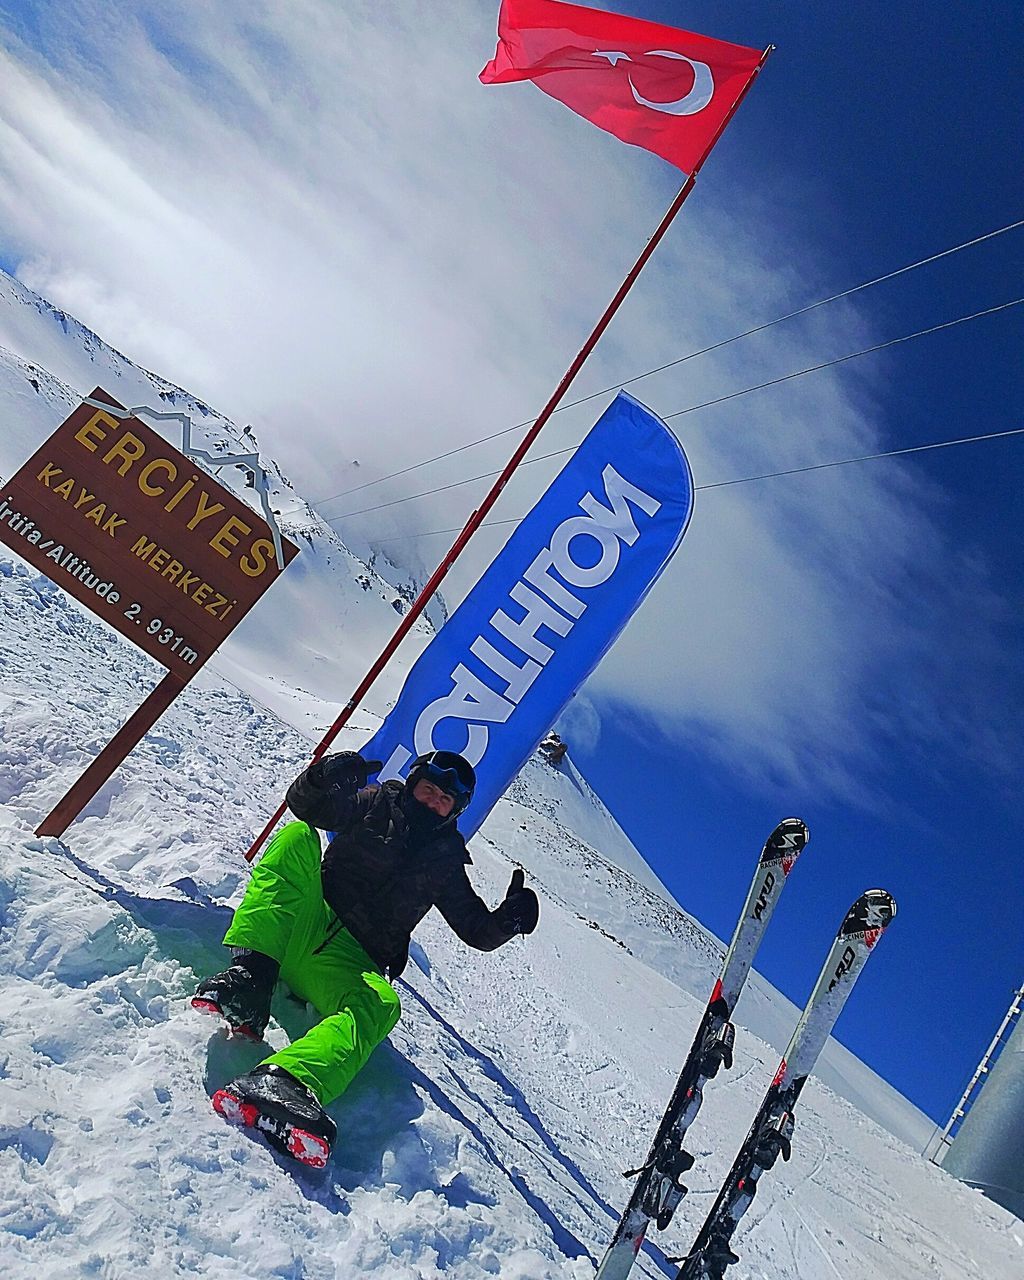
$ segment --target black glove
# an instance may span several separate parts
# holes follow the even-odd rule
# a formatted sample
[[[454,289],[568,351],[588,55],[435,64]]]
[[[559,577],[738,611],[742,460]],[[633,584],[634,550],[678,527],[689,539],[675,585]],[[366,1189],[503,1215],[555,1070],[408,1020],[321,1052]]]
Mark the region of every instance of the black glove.
[[[534,891],[525,887],[525,875],[522,869],[516,869],[513,873],[509,887],[504,900],[497,909],[503,923],[509,930],[512,935],[532,933],[537,926],[539,918],[539,901]]]
[[[309,767],[307,777],[311,785],[324,791],[351,795],[367,785],[369,775],[377,773],[383,766],[383,761],[365,760],[358,752],[345,751],[326,756]]]

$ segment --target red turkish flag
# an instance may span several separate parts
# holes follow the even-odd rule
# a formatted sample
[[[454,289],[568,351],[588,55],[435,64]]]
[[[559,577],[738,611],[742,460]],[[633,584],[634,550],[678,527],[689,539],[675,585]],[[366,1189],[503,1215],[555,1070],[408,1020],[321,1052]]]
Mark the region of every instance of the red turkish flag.
[[[485,85],[532,79],[540,89],[601,128],[628,143],[655,152],[690,175],[705,157],[762,60],[762,52],[656,23],[551,0],[502,0],[498,26],[499,41],[495,55],[479,75]]]

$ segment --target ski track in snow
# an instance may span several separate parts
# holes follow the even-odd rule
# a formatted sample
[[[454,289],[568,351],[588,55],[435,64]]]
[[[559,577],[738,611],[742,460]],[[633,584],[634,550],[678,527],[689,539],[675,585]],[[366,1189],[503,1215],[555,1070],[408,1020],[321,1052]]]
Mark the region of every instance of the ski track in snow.
[[[301,1170],[211,1111],[211,1091],[260,1060],[267,1048],[232,1039],[187,1007],[197,977],[224,966],[220,937],[248,876],[242,854],[310,753],[310,745],[391,629],[404,587],[392,565],[368,568],[323,525],[271,463],[276,503],[300,509],[287,528],[304,553],[60,839],[35,839],[32,830],[163,672],[3,548],[0,559],[0,1274],[13,1280],[158,1277],[302,1280],[379,1276],[386,1280],[591,1278],[630,1188],[619,1172],[642,1161],[701,1014],[724,947],[674,904],[567,757],[557,770],[534,757],[473,842],[473,881],[491,904],[502,896],[512,867],[523,866],[543,898],[538,933],[486,956],[467,950],[433,912],[419,930],[401,983],[402,1021],[333,1110],[341,1138],[326,1172]],[[821,1079],[810,1080],[800,1101],[792,1160],[767,1174],[734,1242],[742,1257],[729,1280],[1018,1280],[1024,1273],[1024,1224],[926,1162],[898,1137],[928,1136],[925,1119],[837,1044],[823,1054]],[[0,273],[0,466],[13,471],[97,381],[127,402],[184,405],[223,453],[239,433],[225,418],[111,350],[102,340]],[[687,1144],[698,1158],[671,1230],[653,1234],[634,1273],[652,1280],[675,1275],[665,1256],[685,1253],[742,1141],[797,1014],[757,975],[740,1003],[735,1068],[711,1083]],[[307,1011],[279,990],[267,1042],[276,1047],[306,1026]],[[358,747],[402,676],[397,670],[337,747]]]

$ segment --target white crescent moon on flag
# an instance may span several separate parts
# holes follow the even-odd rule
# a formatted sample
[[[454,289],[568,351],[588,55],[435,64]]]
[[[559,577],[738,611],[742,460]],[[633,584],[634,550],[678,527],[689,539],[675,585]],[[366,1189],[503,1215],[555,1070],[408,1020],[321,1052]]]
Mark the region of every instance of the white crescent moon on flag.
[[[668,102],[658,102],[648,99],[639,93],[628,74],[627,79],[636,102],[650,109],[676,116],[686,116],[696,114],[709,105],[716,89],[710,67],[705,63],[693,60],[675,51],[658,50],[647,52],[645,56],[662,56],[684,61],[692,68],[694,75],[694,83],[690,91],[682,98]]]

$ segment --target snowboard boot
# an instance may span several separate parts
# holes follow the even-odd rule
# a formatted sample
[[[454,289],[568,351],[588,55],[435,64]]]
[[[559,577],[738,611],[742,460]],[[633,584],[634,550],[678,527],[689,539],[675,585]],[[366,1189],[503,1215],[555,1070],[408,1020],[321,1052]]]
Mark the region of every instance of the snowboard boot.
[[[314,1093],[283,1068],[273,1064],[263,1064],[214,1093],[212,1103],[215,1110],[230,1122],[255,1129],[264,1135],[272,1147],[308,1166],[320,1169],[326,1166],[336,1138],[336,1125],[320,1104]]]
[[[224,1018],[232,1033],[258,1041],[262,1039],[269,1020],[271,999],[279,970],[278,962],[267,956],[251,950],[237,950],[234,955],[232,963],[228,969],[201,982],[191,1002],[193,1008],[200,1012]]]

